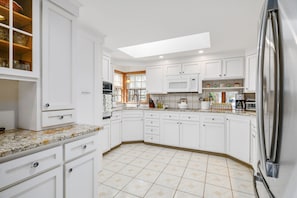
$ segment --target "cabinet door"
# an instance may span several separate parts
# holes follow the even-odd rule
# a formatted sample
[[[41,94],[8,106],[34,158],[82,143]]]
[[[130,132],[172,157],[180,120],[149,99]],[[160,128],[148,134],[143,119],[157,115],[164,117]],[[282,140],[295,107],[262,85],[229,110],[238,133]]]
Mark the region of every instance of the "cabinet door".
[[[220,60],[214,60],[210,61],[205,61],[204,64],[204,79],[218,79],[222,77],[222,61]]]
[[[0,198],[31,198],[35,197],[50,198],[63,198],[63,175],[62,168],[61,166],[57,168],[42,174],[36,177],[9,188],[6,190],[0,192]]]
[[[255,125],[252,124],[251,127],[251,140],[250,157],[250,165],[251,163],[254,169],[255,173],[257,172],[257,167],[258,157],[259,159],[258,154],[258,143],[257,134],[257,130],[255,126]]]
[[[205,150],[214,152],[225,153],[225,129],[224,124],[216,123],[202,123],[201,134],[201,140],[200,145],[202,150]]]
[[[128,141],[139,141],[144,139],[143,136],[143,119],[141,118],[124,118],[122,122],[122,140],[123,142]]]
[[[224,70],[222,76],[225,78],[244,78],[244,59],[241,57],[237,58],[224,59],[224,64],[223,66]]]
[[[200,67],[202,67],[202,63],[198,62],[196,63],[191,63],[183,64],[182,66],[182,70],[183,74],[190,74],[201,73],[202,68]]]
[[[161,129],[160,133],[161,137],[161,143],[166,145],[175,146],[179,146],[179,141],[180,137],[179,130],[179,121],[175,120],[162,120],[161,123]]]
[[[176,75],[183,74],[181,67],[181,64],[176,64],[172,65],[167,65],[166,68],[166,75]]]
[[[147,82],[146,83],[147,87],[146,88],[149,94],[150,93],[164,93],[165,81],[164,70],[163,66],[157,66],[153,67],[147,67],[146,70],[146,78]]]
[[[93,198],[97,198],[97,178],[98,158],[98,154],[95,152],[92,153],[87,155],[70,162],[65,165],[65,182],[64,180],[65,186],[65,198],[80,198],[84,197]]]
[[[74,96],[73,85],[73,53],[75,38],[75,22],[74,17],[64,10],[63,9],[48,1],[43,1],[42,20],[42,36],[43,40],[42,53],[42,108],[44,110],[51,110],[70,109],[74,108],[73,100]]]
[[[103,56],[102,71],[103,77],[103,81],[111,82],[113,81],[112,78],[112,70],[110,62],[110,58],[111,57]]]
[[[110,132],[110,144],[111,148],[112,148],[120,144],[121,144],[122,136],[121,138],[122,134],[121,128],[122,130],[121,124],[121,120],[113,120],[111,121]]]
[[[232,156],[248,163],[250,162],[250,120],[243,117],[244,118],[227,117],[227,152]]]
[[[99,136],[100,146],[103,153],[104,153],[110,150],[110,123],[105,123],[107,124],[103,124],[103,130],[100,131]]]
[[[181,121],[180,128],[180,146],[186,148],[196,149],[199,148],[199,122],[187,121]]]
[[[256,87],[257,63],[257,56],[255,53],[254,55],[248,56],[246,60],[246,64],[245,85],[245,91],[248,92],[254,92],[256,91]]]

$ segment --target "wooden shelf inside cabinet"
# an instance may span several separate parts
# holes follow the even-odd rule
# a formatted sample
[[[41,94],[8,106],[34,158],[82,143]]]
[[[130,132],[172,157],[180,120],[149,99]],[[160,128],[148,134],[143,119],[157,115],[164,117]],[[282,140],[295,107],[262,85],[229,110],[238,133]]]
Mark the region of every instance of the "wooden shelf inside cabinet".
[[[13,17],[14,23],[16,27],[23,27],[28,25],[32,25],[32,18],[29,17],[15,11],[13,11]],[[3,15],[9,16],[9,9],[1,5],[0,6],[0,12],[4,14]]]
[[[13,46],[16,52],[19,53],[25,53],[30,52],[33,50],[29,47],[25,46],[19,44],[13,43]],[[8,49],[9,43],[9,42],[4,40],[0,40],[0,48],[4,48],[7,47]]]
[[[229,90],[240,89],[244,89],[244,87],[218,87],[216,88],[201,88],[204,90]]]

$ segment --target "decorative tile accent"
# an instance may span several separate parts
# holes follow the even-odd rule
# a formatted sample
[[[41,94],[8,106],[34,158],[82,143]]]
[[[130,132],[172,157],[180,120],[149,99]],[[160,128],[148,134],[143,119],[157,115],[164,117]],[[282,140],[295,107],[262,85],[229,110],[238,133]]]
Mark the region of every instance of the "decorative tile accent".
[[[167,188],[166,187],[155,184],[154,184],[150,190],[148,192],[145,197],[146,198],[172,198],[174,194],[175,191],[173,189]]]
[[[229,177],[215,174],[207,173],[206,179],[206,183],[222,187],[231,189],[230,181]]]
[[[200,196],[195,195],[183,192],[179,191],[176,191],[174,198],[199,198]]]
[[[144,180],[134,179],[122,190],[129,193],[140,197],[144,197],[144,196],[148,190],[149,190],[152,185],[151,183],[143,181]]]
[[[98,197],[103,198],[110,198],[115,196],[119,191],[115,189],[108,186],[106,186],[102,184],[98,186]]]
[[[119,171],[117,172],[120,174],[132,177],[135,177],[142,169],[142,168],[134,166],[128,165],[126,166],[122,169]]]
[[[174,158],[184,159],[185,160],[189,160],[191,156],[191,153],[189,152],[183,151],[179,151],[175,154]]]
[[[136,177],[136,178],[146,181],[153,183],[154,183],[160,174],[160,172],[158,171],[156,171],[148,169],[143,169]]]
[[[143,153],[143,154],[138,157],[140,158],[150,160],[152,160],[156,155],[157,154],[146,152]]]
[[[232,188],[233,190],[241,192],[250,194],[254,194],[254,187],[252,182],[242,180],[231,178],[231,182]]]
[[[187,168],[184,173],[183,177],[186,178],[202,182],[205,182],[206,178],[206,173],[203,171],[198,170],[194,169],[191,169]]]
[[[118,174],[115,174],[105,182],[103,183],[109,186],[120,190],[129,183],[132,179],[131,177],[126,176]]]
[[[204,183],[199,182],[192,180],[183,178],[180,183],[178,187],[178,190],[181,191],[185,192],[202,197],[203,196],[204,188]]]
[[[146,166],[150,161],[150,160],[140,158],[136,158],[135,160],[130,163],[131,165],[136,166],[142,168]]]
[[[195,161],[202,162],[206,163],[208,159],[208,155],[207,154],[193,153],[192,154],[192,155],[190,159],[191,161]]]
[[[116,160],[116,161],[121,162],[127,164],[131,162],[137,158],[133,156],[123,155],[121,156],[117,159]]]
[[[168,165],[164,170],[163,172],[167,174],[169,174],[181,177],[183,175],[185,168],[176,166]]]
[[[155,161],[165,163],[169,163],[169,161],[170,161],[172,157],[165,156],[159,155],[157,156],[154,158],[153,157],[153,161]]]
[[[137,157],[143,153],[144,152],[142,152],[138,150],[142,147],[138,147],[137,150],[139,151],[132,150],[126,153],[126,155]]]
[[[207,171],[207,172],[221,175],[228,176],[229,176],[228,169],[227,167],[222,166],[218,166],[210,164],[208,164]]]
[[[177,188],[178,185],[181,178],[177,176],[167,174],[163,173],[159,176],[159,177],[155,183],[160,185],[168,187],[173,189]]]
[[[245,180],[253,182],[253,174],[249,171],[243,171],[236,169],[229,168],[230,177],[238,179]]]
[[[169,165],[179,166],[182,167],[186,167],[188,163],[188,160],[177,158],[172,158],[170,162],[169,161]]]
[[[157,171],[161,171],[159,172],[163,171],[166,166],[166,164],[158,162],[153,161],[149,163],[146,167],[148,169],[154,170]]]
[[[115,172],[119,171],[121,169],[125,166],[126,166],[126,164],[119,162],[114,161],[110,163],[105,167],[104,168],[104,169],[109,170]]]
[[[226,158],[217,156],[209,156],[208,163],[214,165],[227,167],[227,165]]]
[[[229,189],[224,188],[220,187],[207,184],[206,183],[204,197],[207,198],[232,198],[232,191]]]
[[[206,171],[207,167],[207,163],[205,162],[190,161],[187,166],[187,168],[195,169],[203,171]]]

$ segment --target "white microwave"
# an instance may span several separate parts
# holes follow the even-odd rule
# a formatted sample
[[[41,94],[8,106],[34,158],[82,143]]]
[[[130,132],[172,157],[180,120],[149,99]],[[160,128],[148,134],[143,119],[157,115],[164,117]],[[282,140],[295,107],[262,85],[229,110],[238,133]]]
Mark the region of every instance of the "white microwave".
[[[199,80],[199,74],[185,74],[181,75],[170,75],[166,76],[166,88],[167,92],[196,92],[201,93],[202,91],[201,87],[201,83]]]

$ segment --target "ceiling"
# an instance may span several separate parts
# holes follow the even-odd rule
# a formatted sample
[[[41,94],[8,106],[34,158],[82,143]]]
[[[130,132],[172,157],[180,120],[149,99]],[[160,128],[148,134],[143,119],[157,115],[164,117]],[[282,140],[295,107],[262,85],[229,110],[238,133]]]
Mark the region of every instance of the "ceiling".
[[[258,23],[261,9],[264,0],[145,0],[79,0],[82,4],[79,21],[101,32],[106,36],[104,46],[108,49],[112,51],[112,57],[119,60],[140,61],[156,60],[159,57],[139,58],[135,59],[119,51],[118,48],[150,42],[206,32],[210,32],[211,48],[205,49],[205,53],[213,53],[256,48]],[[172,58],[180,56],[198,55],[197,51],[186,52],[164,55],[167,58]]]

